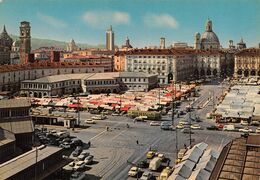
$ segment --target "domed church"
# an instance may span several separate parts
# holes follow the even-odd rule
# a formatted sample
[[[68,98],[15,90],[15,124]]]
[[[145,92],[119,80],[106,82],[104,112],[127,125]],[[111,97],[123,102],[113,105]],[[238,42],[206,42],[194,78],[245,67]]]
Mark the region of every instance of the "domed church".
[[[194,49],[200,49],[207,50],[214,49],[218,49],[220,48],[220,44],[219,40],[217,36],[213,31],[212,26],[212,22],[209,18],[206,22],[206,26],[205,31],[201,36],[199,32],[195,33],[195,38]]]

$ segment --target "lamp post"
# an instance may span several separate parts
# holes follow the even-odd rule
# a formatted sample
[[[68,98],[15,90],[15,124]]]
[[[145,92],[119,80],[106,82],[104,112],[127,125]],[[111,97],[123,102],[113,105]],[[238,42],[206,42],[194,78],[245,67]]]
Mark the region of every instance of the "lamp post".
[[[174,102],[176,98],[176,82],[174,81],[172,81],[172,90],[174,94],[174,96],[172,96],[172,126],[174,126],[174,114],[175,106],[175,102]],[[178,131],[177,133],[178,129],[176,127],[175,130],[176,128],[175,132],[175,136],[176,142],[175,141],[176,154],[176,161],[178,157]],[[175,93],[174,91],[175,89]]]

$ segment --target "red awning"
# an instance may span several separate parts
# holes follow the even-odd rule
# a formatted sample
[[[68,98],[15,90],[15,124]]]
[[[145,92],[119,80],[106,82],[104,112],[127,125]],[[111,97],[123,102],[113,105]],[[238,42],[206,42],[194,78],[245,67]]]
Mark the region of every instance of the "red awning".
[[[124,107],[119,110],[121,111],[127,111],[131,108],[128,107]]]
[[[70,108],[82,108],[83,107],[82,104],[71,104],[67,106]]]
[[[110,106],[115,107],[117,106],[117,104],[113,104]]]

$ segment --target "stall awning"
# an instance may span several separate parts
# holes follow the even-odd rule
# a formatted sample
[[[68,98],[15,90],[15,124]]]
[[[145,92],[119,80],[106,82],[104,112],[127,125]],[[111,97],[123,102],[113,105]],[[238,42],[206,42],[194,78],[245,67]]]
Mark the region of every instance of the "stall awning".
[[[129,107],[123,107],[119,110],[122,111],[127,111],[131,108]]]
[[[83,107],[82,104],[71,104],[67,106],[70,108],[82,108]]]

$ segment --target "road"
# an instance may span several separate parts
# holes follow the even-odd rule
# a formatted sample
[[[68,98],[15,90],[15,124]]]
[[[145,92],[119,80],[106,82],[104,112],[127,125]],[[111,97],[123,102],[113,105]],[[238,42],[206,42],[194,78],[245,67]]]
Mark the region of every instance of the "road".
[[[90,140],[91,144],[90,152],[94,157],[95,162],[86,169],[87,179],[112,179],[116,180],[129,179],[127,174],[132,165],[130,165],[146,158],[146,153],[150,148],[155,149],[159,152],[165,154],[165,156],[171,160],[170,165],[174,165],[174,160],[176,156],[176,131],[167,131],[161,130],[159,126],[150,126],[149,121],[145,122],[138,122],[134,123],[132,119],[124,116],[108,116],[108,119],[97,121],[97,124],[91,125],[89,128],[75,131],[71,133],[86,142]],[[221,96],[222,89],[216,84],[208,84],[200,87],[200,97],[192,98],[188,101],[184,101],[178,109],[183,109],[192,102],[194,107],[204,105],[203,109],[196,109],[191,113],[199,115],[203,122],[199,123],[205,130],[198,130],[191,136],[194,140],[193,144],[201,142],[205,142],[213,149],[221,151],[224,145],[228,143],[232,139],[241,135],[235,132],[210,131],[205,129],[207,125],[214,124],[214,122],[205,118],[207,113],[213,109],[213,101],[210,97],[214,94],[215,104],[217,103],[216,96]],[[178,144],[178,149],[183,148],[184,144],[189,145],[189,134],[184,134],[177,130]],[[91,117],[92,115],[86,112],[83,112],[80,119],[83,120]],[[176,122],[183,118],[188,119],[190,114],[187,114],[178,118],[174,117]],[[166,116],[162,119],[171,121],[171,116]],[[109,131],[106,131],[106,126],[109,126]],[[127,128],[126,124],[129,124],[130,128]],[[228,87],[225,86],[223,90]],[[206,103],[209,99],[211,100],[207,103]]]

